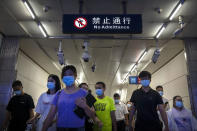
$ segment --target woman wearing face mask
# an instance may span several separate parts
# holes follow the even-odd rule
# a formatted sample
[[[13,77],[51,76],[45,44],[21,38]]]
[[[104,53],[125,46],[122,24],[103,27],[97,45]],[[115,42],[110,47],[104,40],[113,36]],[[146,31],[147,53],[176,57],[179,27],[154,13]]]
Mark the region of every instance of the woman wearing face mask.
[[[57,131],[84,131],[85,117],[83,118],[78,117],[75,113],[74,111],[77,106],[78,106],[83,109],[87,116],[93,118],[95,117],[95,113],[90,109],[86,103],[85,96],[87,95],[87,91],[86,91],[83,89],[78,88],[75,84],[75,81],[77,76],[77,72],[75,67],[71,65],[67,65],[69,66],[65,66],[62,70],[62,74],[61,76],[66,88],[65,88],[57,93],[52,103],[52,105],[49,113],[45,121],[43,126],[42,131],[46,131],[49,126],[51,123],[57,111],[58,115],[57,122]]]
[[[36,127],[36,131],[41,131],[42,129],[43,123],[47,116],[51,106],[51,103],[54,98],[57,91],[61,89],[59,77],[58,79],[58,76],[51,74],[50,76],[49,74],[47,85],[48,91],[42,94],[41,95],[38,100],[38,102],[35,110],[36,114],[34,118],[30,121],[34,122],[39,116],[40,118],[38,122]],[[56,129],[55,119],[48,130],[49,131],[55,131]]]
[[[169,126],[170,131],[196,131],[197,129],[197,122],[196,120],[194,116],[193,118],[192,112],[188,109],[185,108],[183,104],[183,102],[181,96],[175,96],[173,99],[173,108],[171,109],[167,112],[168,116]]]

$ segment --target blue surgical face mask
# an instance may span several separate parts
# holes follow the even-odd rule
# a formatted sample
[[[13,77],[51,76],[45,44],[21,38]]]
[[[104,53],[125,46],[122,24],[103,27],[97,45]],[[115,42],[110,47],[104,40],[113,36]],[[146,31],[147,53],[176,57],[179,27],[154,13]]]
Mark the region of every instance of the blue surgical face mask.
[[[150,80],[141,80],[141,85],[144,87],[149,87],[150,83]]]
[[[177,102],[175,103],[178,108],[182,108],[183,106],[183,102],[179,101],[175,101]]]
[[[20,90],[16,90],[18,91],[14,91],[14,95],[15,94],[18,96],[22,94],[22,91]]]
[[[98,96],[102,96],[103,94],[103,90],[101,89],[96,89],[96,93]]]
[[[115,104],[119,104],[120,100],[114,100],[115,102]]]
[[[53,82],[48,82],[47,85],[48,89],[51,90],[55,89],[55,83]]]
[[[131,106],[131,104],[127,104],[127,107],[130,108]]]
[[[64,84],[69,87],[73,85],[75,81],[75,80],[74,76],[64,76],[62,80],[63,80]]]
[[[159,96],[163,96],[163,91],[162,91],[157,92],[161,95]]]

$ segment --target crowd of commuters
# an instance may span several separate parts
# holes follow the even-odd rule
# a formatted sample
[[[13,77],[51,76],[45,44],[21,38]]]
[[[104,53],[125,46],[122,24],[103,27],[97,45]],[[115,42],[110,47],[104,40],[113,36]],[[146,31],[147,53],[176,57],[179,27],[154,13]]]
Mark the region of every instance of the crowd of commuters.
[[[46,85],[47,91],[41,94],[35,108],[32,97],[23,91],[23,86],[21,81],[17,80],[13,82],[12,87],[15,95],[10,99],[6,109],[6,116],[1,129],[4,131],[57,131],[197,131],[197,120],[192,114],[191,110],[185,108],[184,103],[181,96],[174,96],[173,101],[173,106],[171,109],[168,101],[164,96],[164,91],[162,86],[157,86],[155,91],[150,87],[151,79],[151,74],[146,71],[142,71],[139,75],[141,86],[142,87],[134,91],[129,101],[125,105],[121,98],[120,94],[116,93],[113,95],[113,99],[105,94],[106,86],[104,82],[97,82],[95,85],[95,92],[96,96],[93,96],[88,84],[82,82],[78,87],[75,83],[77,76],[77,71],[75,67],[71,65],[67,65],[62,70],[61,79],[65,86],[61,88],[61,82],[58,76],[53,74],[49,75]],[[36,112],[34,114],[34,107]]]

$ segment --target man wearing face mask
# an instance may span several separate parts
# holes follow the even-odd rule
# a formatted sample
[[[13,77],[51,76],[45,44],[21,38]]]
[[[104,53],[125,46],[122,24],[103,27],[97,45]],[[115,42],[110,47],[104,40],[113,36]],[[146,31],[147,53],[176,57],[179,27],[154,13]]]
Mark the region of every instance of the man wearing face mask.
[[[21,81],[17,80],[13,82],[12,87],[14,91],[15,96],[13,96],[10,100],[6,109],[7,109],[6,118],[3,124],[3,128],[4,130],[8,127],[7,131],[25,131],[27,121],[29,121],[34,115],[33,111],[34,105],[34,104],[33,100],[31,96],[25,93],[24,94],[23,87]],[[9,127],[8,125],[9,122]]]
[[[168,121],[167,117],[163,104],[162,98],[159,93],[154,90],[150,88],[151,76],[151,74],[150,73],[146,71],[142,71],[139,75],[139,79],[140,77],[142,87],[141,88],[134,91],[131,97],[130,101],[133,103],[131,112],[130,113],[130,123],[129,121],[130,126],[130,130],[132,131],[133,129],[131,125],[135,112],[137,111],[137,117],[135,125],[135,131],[162,131],[162,123],[159,119],[157,112],[157,106],[163,121],[165,125],[165,127],[164,131],[169,131],[168,126]]]
[[[168,98],[167,100],[164,96],[163,98],[164,92],[163,91],[163,87],[159,85],[159,86],[156,87],[156,91],[161,95],[164,105],[165,110],[168,111],[170,108],[168,101]]]
[[[96,114],[99,119],[103,124],[102,129],[102,131],[112,131],[112,127],[113,129],[113,131],[117,131],[116,122],[115,111],[115,107],[113,99],[107,96],[106,97],[104,93],[105,91],[105,83],[101,82],[97,82],[95,86],[95,87],[97,98],[96,97],[97,101],[94,104]],[[94,129],[96,131],[100,131],[99,127],[95,126]]]
[[[193,118],[192,112],[188,109],[185,108],[183,104],[183,102],[181,96],[174,96],[173,99],[173,108],[171,109],[167,112],[168,116],[169,126],[170,131],[196,131],[197,129],[197,121],[194,116]]]
[[[117,127],[118,131],[125,131],[125,127],[128,126],[128,113],[129,115],[126,105],[120,102],[120,95],[117,93],[115,93],[114,96],[115,105],[116,109],[115,113],[116,117]]]

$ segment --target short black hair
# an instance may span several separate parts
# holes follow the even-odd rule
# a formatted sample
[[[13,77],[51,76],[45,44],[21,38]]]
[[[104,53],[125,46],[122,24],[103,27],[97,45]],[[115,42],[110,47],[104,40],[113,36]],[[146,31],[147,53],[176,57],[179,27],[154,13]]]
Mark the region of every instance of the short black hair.
[[[79,86],[79,88],[82,88],[83,85],[86,85],[88,88],[88,84],[86,83],[81,83]]]
[[[119,97],[121,96],[117,93],[114,94],[114,99],[115,97]]]
[[[64,77],[64,73],[68,70],[70,70],[75,74],[73,75],[77,76],[77,71],[75,67],[76,66],[70,65],[66,65],[68,66],[64,66],[62,70],[61,77],[62,79]]]
[[[140,71],[139,78],[148,77],[150,80],[151,78],[151,73],[147,71],[142,71],[141,73]]]
[[[14,81],[12,84],[12,88],[18,86],[22,86],[22,82],[18,80]]]
[[[90,88],[88,91],[88,93],[90,93],[91,95],[92,92]]]
[[[163,86],[160,85],[156,87],[156,91],[158,88],[162,88],[163,90]]]
[[[48,80],[50,77],[55,80],[56,84],[55,85],[55,92],[56,92],[61,89],[61,87],[60,80],[58,76],[53,74],[51,74],[48,76]],[[50,94],[50,90],[48,88],[47,94]]]
[[[104,82],[97,82],[96,85],[100,84],[104,87],[102,88],[106,88],[106,86]]]
[[[182,97],[178,95],[173,97],[173,101],[174,103],[177,97]]]

